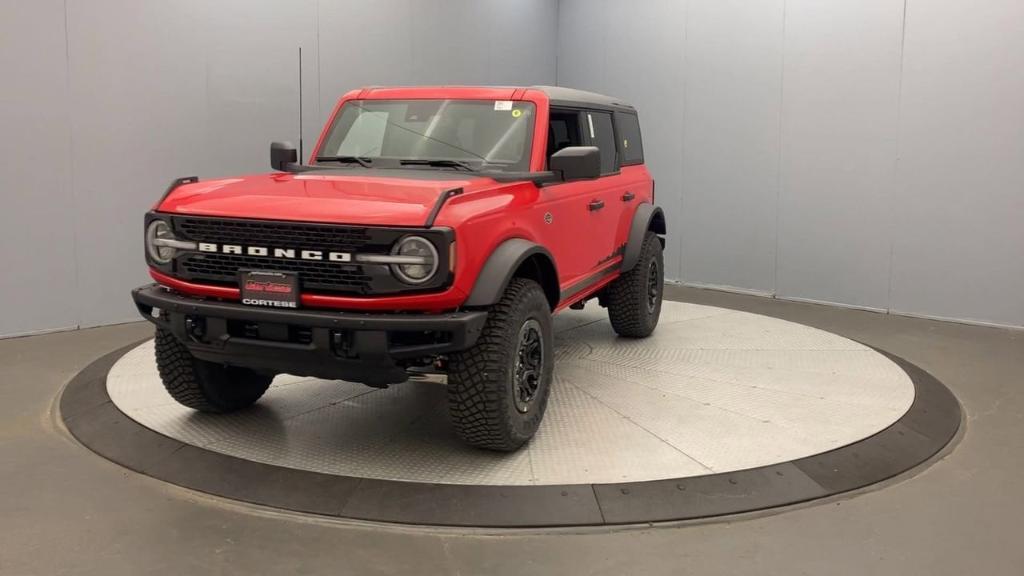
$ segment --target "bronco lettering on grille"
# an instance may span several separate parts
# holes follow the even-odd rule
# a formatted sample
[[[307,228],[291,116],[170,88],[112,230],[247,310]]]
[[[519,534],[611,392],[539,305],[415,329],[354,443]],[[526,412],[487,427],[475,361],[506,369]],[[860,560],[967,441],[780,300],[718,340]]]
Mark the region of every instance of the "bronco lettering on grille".
[[[271,248],[259,246],[245,246],[234,244],[223,244],[200,242],[198,246],[198,252],[254,256],[315,261],[352,262],[352,253],[316,250],[301,250],[285,248]]]

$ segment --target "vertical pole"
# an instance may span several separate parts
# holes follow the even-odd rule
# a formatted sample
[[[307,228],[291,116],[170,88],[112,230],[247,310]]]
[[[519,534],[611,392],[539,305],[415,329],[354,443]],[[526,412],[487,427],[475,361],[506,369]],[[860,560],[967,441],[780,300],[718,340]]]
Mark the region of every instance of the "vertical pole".
[[[301,165],[304,161],[303,134],[303,106],[302,67],[302,49],[300,45],[298,48],[298,90],[299,100],[298,104],[299,116],[299,129],[298,133],[299,137],[299,155],[298,160]]]

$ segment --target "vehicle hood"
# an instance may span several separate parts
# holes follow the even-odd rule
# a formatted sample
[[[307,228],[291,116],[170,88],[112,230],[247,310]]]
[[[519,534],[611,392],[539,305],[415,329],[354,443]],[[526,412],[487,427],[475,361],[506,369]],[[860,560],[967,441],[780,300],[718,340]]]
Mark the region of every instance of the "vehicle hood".
[[[503,186],[489,178],[438,170],[369,170],[354,168],[341,170],[290,174],[279,173],[202,181],[177,187],[157,207],[158,211],[178,214],[367,225],[423,226],[442,192],[454,188],[463,188],[465,193]]]

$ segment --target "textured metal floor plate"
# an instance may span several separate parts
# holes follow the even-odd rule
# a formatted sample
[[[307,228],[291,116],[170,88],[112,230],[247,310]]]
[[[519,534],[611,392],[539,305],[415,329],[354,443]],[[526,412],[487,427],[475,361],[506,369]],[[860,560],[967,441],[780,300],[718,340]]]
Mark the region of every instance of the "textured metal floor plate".
[[[194,412],[175,403],[160,385],[149,341],[123,356],[108,373],[107,392],[118,408],[140,424],[190,445],[259,462],[337,475],[445,484],[530,485],[613,483],[687,477],[746,469],[795,460],[857,442],[889,426],[904,414],[914,400],[914,383],[899,366],[873,349],[828,332],[774,318],[725,309],[665,301],[660,325],[651,339],[631,340],[615,337],[604,310],[595,305],[556,316],[557,364],[555,381],[546,418],[533,442],[515,454],[494,454],[462,446],[447,421],[444,384],[412,381],[382,391],[351,383],[281,375],[256,407],[235,414],[211,415]]]

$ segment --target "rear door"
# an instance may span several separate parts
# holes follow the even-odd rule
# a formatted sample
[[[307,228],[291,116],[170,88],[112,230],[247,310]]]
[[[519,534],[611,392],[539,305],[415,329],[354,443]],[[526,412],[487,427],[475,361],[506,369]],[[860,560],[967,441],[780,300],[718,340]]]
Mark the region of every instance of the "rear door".
[[[596,266],[601,270],[615,268],[609,264],[620,259],[624,249],[619,230],[624,211],[623,195],[626,191],[627,183],[622,174],[620,153],[617,144],[616,128],[611,112],[586,109],[583,113],[585,122],[584,133],[586,144],[598,147],[601,153],[601,177],[589,183],[593,199],[600,203],[600,229],[602,252]]]
[[[622,185],[621,208],[617,243],[622,244],[627,242],[635,210],[640,203],[653,203],[653,183],[644,163],[643,147],[638,117],[634,111],[616,111],[614,115],[620,166],[620,180]]]

